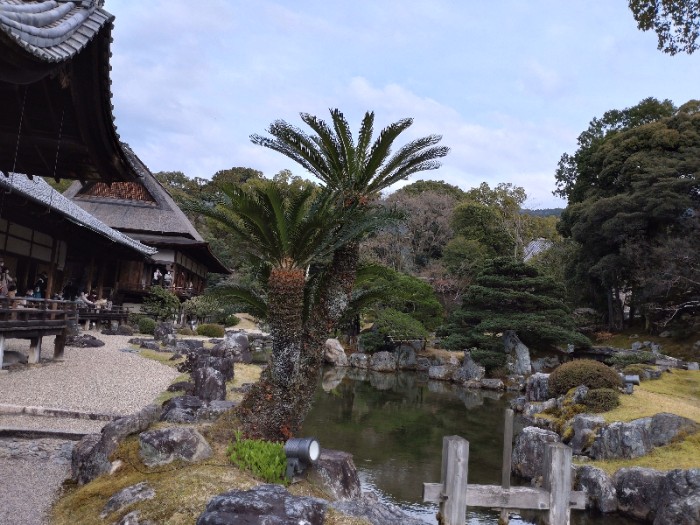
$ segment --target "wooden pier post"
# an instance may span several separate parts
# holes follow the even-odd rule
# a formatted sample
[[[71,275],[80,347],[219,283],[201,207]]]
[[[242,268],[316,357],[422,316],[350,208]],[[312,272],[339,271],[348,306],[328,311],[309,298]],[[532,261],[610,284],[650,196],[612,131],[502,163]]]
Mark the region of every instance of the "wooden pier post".
[[[510,484],[512,457],[513,424],[514,418],[514,411],[506,408],[504,422],[504,438],[502,464],[502,478],[501,487],[506,490],[510,488]],[[499,525],[508,525],[509,521],[509,515],[510,511],[502,508],[499,519]]]
[[[458,436],[445,436],[443,440],[442,463],[442,485],[443,489],[440,506],[441,524],[446,525],[464,525],[466,517],[469,447],[469,442]]]
[[[545,470],[543,482],[543,486],[549,493],[549,512],[548,519],[549,525],[570,525],[570,504],[572,449],[561,443],[548,445],[545,449]]]

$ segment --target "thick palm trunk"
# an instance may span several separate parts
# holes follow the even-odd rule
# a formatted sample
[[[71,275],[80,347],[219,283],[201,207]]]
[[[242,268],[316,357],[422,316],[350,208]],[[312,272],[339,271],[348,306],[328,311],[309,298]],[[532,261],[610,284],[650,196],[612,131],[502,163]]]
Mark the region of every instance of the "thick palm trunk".
[[[242,429],[246,436],[260,438],[272,441],[282,441],[299,431],[303,417],[299,418],[300,404],[304,405],[308,402],[304,398],[308,393],[299,377],[299,366],[303,329],[303,305],[305,278],[304,271],[299,269],[273,269],[268,282],[268,316],[273,343],[273,347],[270,365],[263,373],[260,380],[247,393],[237,410]]]

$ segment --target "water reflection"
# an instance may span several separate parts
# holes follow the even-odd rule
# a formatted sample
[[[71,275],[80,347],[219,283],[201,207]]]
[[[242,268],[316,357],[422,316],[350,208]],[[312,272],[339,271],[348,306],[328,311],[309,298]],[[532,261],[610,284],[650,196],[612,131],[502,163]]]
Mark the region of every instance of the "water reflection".
[[[429,380],[426,373],[379,374],[365,369],[326,369],[315,395],[314,405],[304,425],[304,435],[316,436],[324,447],[352,452],[365,491],[369,490],[430,523],[435,523],[436,506],[422,504],[422,482],[440,482],[442,436],[459,435],[470,441],[469,481],[478,484],[500,484],[504,411],[509,402],[500,392],[465,390],[449,383]],[[486,510],[470,510],[467,521],[471,525],[497,524],[497,513]],[[632,522],[617,519],[589,518],[580,513],[572,522],[577,524],[622,525]],[[511,524],[537,523],[537,517],[532,515],[526,520],[513,518]],[[515,433],[520,430],[516,422]]]

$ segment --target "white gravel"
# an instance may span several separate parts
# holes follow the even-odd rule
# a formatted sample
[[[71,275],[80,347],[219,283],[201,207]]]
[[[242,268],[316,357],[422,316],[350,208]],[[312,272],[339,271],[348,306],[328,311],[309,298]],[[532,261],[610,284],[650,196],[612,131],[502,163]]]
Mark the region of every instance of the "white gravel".
[[[179,374],[175,369],[132,353],[120,352],[122,348],[129,348],[129,336],[105,336],[94,333],[106,345],[98,348],[66,348],[63,361],[53,362],[53,338],[45,338],[42,347],[42,364],[25,367],[13,367],[9,373],[0,374],[0,404],[54,408],[104,414],[127,415],[136,412],[153,401]],[[61,483],[69,476],[70,466],[66,453],[72,446],[71,442],[48,440],[29,441],[2,439],[0,446],[0,477],[0,525],[48,525],[47,514],[58,493]],[[97,433],[106,422],[63,418],[1,415],[0,428],[37,428]],[[21,340],[8,340],[8,349],[28,353],[30,342]],[[56,448],[62,453],[49,454],[44,450]]]

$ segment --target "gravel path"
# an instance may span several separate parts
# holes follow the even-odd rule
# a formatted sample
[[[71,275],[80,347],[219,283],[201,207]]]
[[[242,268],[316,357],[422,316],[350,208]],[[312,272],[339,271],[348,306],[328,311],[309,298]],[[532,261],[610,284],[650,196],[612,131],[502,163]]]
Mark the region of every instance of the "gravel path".
[[[52,362],[53,340],[46,337],[42,350],[42,364],[29,367],[20,367],[0,375],[0,404],[55,408],[105,414],[126,415],[136,412],[153,401],[179,374],[175,369],[121,350],[128,347],[128,336],[105,336],[95,333],[106,345],[98,348],[66,348],[63,361]],[[48,525],[47,513],[62,483],[70,474],[70,453],[74,442],[51,439],[29,440],[2,438],[0,445],[0,525]],[[60,418],[0,415],[0,428],[38,428],[97,433],[106,422]],[[8,340],[8,349],[28,353],[29,341]]]

